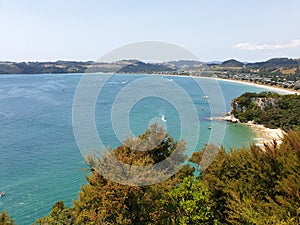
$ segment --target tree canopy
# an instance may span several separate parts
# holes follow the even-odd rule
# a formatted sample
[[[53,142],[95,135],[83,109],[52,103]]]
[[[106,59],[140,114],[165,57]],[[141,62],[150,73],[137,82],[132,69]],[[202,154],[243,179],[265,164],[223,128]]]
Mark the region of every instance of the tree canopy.
[[[15,225],[14,221],[13,221],[9,215],[8,215],[6,211],[3,211],[0,215],[0,225]]]
[[[63,202],[56,203],[49,215],[36,221],[36,224],[159,224],[205,224],[209,225],[218,224],[300,224],[300,131],[291,131],[283,137],[283,143],[279,146],[275,143],[265,146],[264,151],[259,147],[252,145],[249,149],[243,148],[226,152],[224,148],[208,145],[201,151],[194,153],[190,161],[202,168],[199,176],[195,176],[192,166],[186,165],[176,174],[162,182],[149,185],[134,186],[121,184],[111,181],[97,172],[97,157],[89,157],[89,164],[92,172],[87,178],[87,184],[82,187],[77,200],[73,200],[75,205],[71,208],[64,206]],[[136,152],[132,147],[144,138],[148,139],[151,135],[151,129],[137,138],[128,139],[120,146],[112,151],[114,156],[130,164],[147,165],[157,162],[169,155],[173,151],[171,146],[175,146],[178,144],[164,132],[162,141],[154,146],[161,146],[154,152]],[[211,164],[203,164],[203,158],[210,156],[204,150],[217,153]]]

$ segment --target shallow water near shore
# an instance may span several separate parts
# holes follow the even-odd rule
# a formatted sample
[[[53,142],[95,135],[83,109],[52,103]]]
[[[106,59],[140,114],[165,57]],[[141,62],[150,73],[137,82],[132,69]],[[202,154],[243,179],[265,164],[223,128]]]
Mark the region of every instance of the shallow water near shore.
[[[72,199],[76,198],[81,186],[86,183],[84,170],[79,170],[86,167],[83,158],[78,148],[73,134],[72,119],[72,105],[76,88],[83,74],[50,74],[46,75],[0,75],[0,191],[6,191],[6,196],[0,199],[0,211],[4,210],[8,211],[17,224],[31,224],[38,218],[48,214],[55,202],[63,200],[67,205],[72,206]],[[137,102],[130,112],[130,126],[134,135],[138,135],[146,130],[151,122],[164,121],[168,132],[177,139],[180,135],[180,116],[173,105],[162,99],[149,97]],[[114,97],[129,83],[146,75],[114,75],[108,80],[105,91],[98,100],[96,107],[96,115],[95,122],[104,144],[113,148],[119,145],[121,141],[116,138],[111,125],[111,107],[114,101]],[[207,119],[211,115],[209,99],[204,99],[202,90],[196,85],[193,79],[186,77],[167,76],[166,79],[179,85],[190,95],[198,114],[201,127],[196,149],[201,149],[209,140],[211,122]],[[214,144],[226,146],[226,148],[248,146],[255,136],[250,128],[241,124],[230,124],[223,121],[217,121],[215,129],[221,128],[226,124],[225,136],[223,142]],[[230,104],[231,100],[245,92],[259,92],[268,89],[232,82],[218,81],[224,96],[226,111],[230,111]],[[203,83],[208,82],[205,78],[201,78]],[[164,90],[166,94],[172,90]]]

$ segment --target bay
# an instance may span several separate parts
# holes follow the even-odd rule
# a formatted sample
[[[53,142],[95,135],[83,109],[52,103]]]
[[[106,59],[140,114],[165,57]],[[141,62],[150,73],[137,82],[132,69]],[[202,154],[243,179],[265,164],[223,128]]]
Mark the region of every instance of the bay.
[[[31,224],[38,218],[48,214],[56,201],[64,201],[67,205],[72,206],[72,199],[76,199],[81,185],[86,184],[85,173],[86,165],[73,133],[72,112],[76,90],[84,74],[55,74],[33,75],[0,75],[0,191],[6,191],[6,196],[0,199],[0,211],[5,210],[10,213],[17,224]],[[194,124],[199,120],[200,128],[199,132],[188,131],[184,137],[187,143],[195,137],[197,141],[195,148],[188,149],[190,155],[195,151],[201,149],[210,139],[212,122],[208,119],[212,114],[212,108],[219,109],[214,111],[214,117],[230,110],[230,101],[245,92],[259,92],[268,89],[238,83],[223,81],[218,81],[224,103],[222,107],[209,96],[208,100],[202,97],[207,94],[200,87],[209,88],[212,79],[199,78],[198,80],[187,77],[167,76],[159,78],[173,84],[172,88],[162,88],[159,93],[165,96],[144,96],[140,93],[154,93],[157,86],[149,83],[142,87],[133,85],[137,80],[154,76],[120,74],[109,77],[99,95],[95,108],[95,122],[98,133],[104,145],[113,148],[121,143],[119,136],[125,137],[130,135],[125,127],[113,127],[112,113],[116,99],[121,99],[125,106],[130,102],[127,94],[122,100],[122,94],[126,87],[130,89],[134,96],[139,96],[128,113],[128,123],[131,130],[131,135],[137,135],[145,131],[151,123],[156,122],[165,127],[169,133],[177,139],[182,137],[181,133],[182,125],[180,119],[183,117],[176,107],[178,103],[168,102],[168,98],[177,100],[186,110],[182,113],[190,113],[191,106],[195,108],[197,117],[188,117]],[[221,143],[214,143],[226,146],[226,148],[248,146],[252,142],[255,135],[249,127],[239,124],[229,124],[223,121],[215,122],[214,129],[220,129],[220,133],[225,128]],[[187,104],[176,92],[176,88],[183,90],[191,100],[192,106]],[[122,110],[115,115],[122,117]],[[117,124],[122,122],[117,120]],[[96,76],[105,76],[100,74]]]

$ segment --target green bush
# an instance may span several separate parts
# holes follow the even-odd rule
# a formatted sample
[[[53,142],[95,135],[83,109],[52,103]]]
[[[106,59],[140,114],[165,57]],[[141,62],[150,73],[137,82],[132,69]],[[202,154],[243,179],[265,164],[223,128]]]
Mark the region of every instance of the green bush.
[[[226,152],[224,148],[219,148],[208,144],[204,151],[194,153],[190,161],[204,168],[206,157],[212,157],[217,153],[212,163],[207,165],[207,169],[201,171],[198,177],[193,177],[193,169],[186,164],[179,173],[160,183],[146,186],[131,186],[115,183],[105,178],[97,172],[97,166],[102,158],[90,157],[89,162],[91,173],[87,178],[88,183],[82,187],[78,199],[74,201],[73,208],[65,207],[62,202],[57,202],[49,215],[38,220],[35,224],[133,224],[208,224],[277,224],[296,225],[300,224],[300,131],[292,131],[285,135],[280,147],[275,143],[265,146],[264,150],[254,145],[249,148],[243,148]],[[135,139],[127,139],[126,144],[112,150],[112,154],[120,160],[131,164],[142,165],[154,164],[173,151],[173,147],[179,144],[166,134],[163,130],[159,129],[160,133],[149,130],[144,134]],[[154,152],[138,152],[133,148],[127,146],[148,145],[150,140],[156,140],[159,136],[164,137]]]
[[[10,216],[5,212],[7,211],[3,211],[0,215],[0,225],[15,225],[14,221],[12,220]]]

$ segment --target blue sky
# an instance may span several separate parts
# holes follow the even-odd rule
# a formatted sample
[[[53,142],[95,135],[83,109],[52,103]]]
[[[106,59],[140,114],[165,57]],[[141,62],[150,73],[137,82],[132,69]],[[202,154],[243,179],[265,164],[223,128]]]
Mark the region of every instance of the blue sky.
[[[205,1],[197,0],[147,0],[63,0],[0,0],[0,60],[17,61],[90,60],[96,60],[106,53],[118,47],[135,42],[146,41],[161,41],[179,45],[193,52],[203,61],[222,60],[233,58],[243,61],[257,61],[264,60],[274,57],[285,57],[300,58],[300,0],[209,0]]]

